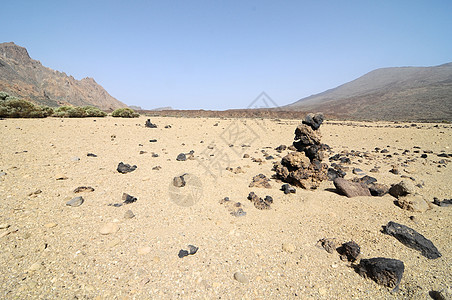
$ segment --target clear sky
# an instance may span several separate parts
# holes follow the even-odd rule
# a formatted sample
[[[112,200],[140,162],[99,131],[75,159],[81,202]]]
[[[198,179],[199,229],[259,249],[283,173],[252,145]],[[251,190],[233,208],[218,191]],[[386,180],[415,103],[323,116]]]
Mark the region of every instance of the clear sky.
[[[452,62],[452,1],[383,0],[291,1],[160,1],[38,0],[1,2],[0,42],[13,42],[27,48],[31,57],[40,61],[45,66],[61,71],[78,79],[92,77],[117,99],[129,105],[137,105],[147,109],[168,106],[179,109],[217,109],[246,108],[261,92],[265,92],[277,105],[284,105],[348,82],[376,68],[399,66],[430,66]]]

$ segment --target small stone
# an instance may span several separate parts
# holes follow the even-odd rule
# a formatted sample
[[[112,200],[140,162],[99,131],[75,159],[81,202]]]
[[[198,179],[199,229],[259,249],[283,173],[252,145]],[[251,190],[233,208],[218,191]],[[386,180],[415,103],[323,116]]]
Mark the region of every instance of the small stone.
[[[147,254],[151,252],[151,247],[147,246],[148,247],[143,247],[138,249],[137,252],[139,255],[143,255]]]
[[[267,188],[271,188],[271,186],[269,182],[270,181],[266,176],[262,174],[257,174],[259,175],[254,176],[251,183],[250,182],[249,187],[258,187]]]
[[[157,139],[150,139],[149,142],[153,142],[151,143],[156,142],[157,142]]]
[[[179,161],[186,161],[187,157],[186,159],[186,155],[185,153],[181,153],[177,156],[176,160]]]
[[[133,203],[137,201],[137,198],[130,195],[126,193],[123,193],[122,198],[124,204],[128,204]]]
[[[115,223],[110,222],[105,224],[100,228],[99,233],[103,235],[113,234],[119,231],[119,225]]]
[[[198,250],[200,248],[193,245],[188,245],[189,251],[189,255],[194,255]]]
[[[243,158],[249,158],[250,156],[250,155],[245,153],[243,156]]]
[[[173,185],[176,187],[184,187],[186,184],[186,180],[185,182],[184,176],[187,174],[182,174],[184,175],[174,177],[173,180]]]
[[[56,176],[56,180],[67,180],[68,178],[66,175],[60,174]]]
[[[377,258],[365,259],[361,259],[360,263],[357,268],[358,272],[361,276],[370,278],[379,284],[392,288],[394,292],[398,291],[400,282],[402,278],[404,270],[404,266],[403,262],[399,260],[379,257]]]
[[[400,196],[397,200],[396,202],[399,207],[406,210],[414,212],[424,212],[432,208],[432,205],[426,201],[426,200],[423,196],[419,195],[408,195],[404,196]]]
[[[117,170],[119,173],[125,174],[134,171],[137,167],[136,165],[130,166],[132,165],[126,164],[125,164],[122,162],[121,161],[118,165]]]
[[[92,153],[87,153],[87,156],[90,157],[97,157],[97,155]]]
[[[84,200],[82,196],[79,196],[75,197],[70,200],[66,203],[67,206],[76,207],[81,206],[84,202]]]
[[[243,284],[247,284],[249,282],[248,278],[241,273],[240,272],[236,272],[236,274],[235,272],[233,276],[234,278],[234,279]]]
[[[430,292],[430,296],[435,300],[451,300],[452,298],[452,288],[445,288],[438,291],[432,291]]]
[[[70,160],[75,161],[80,161],[80,158],[78,157],[74,157]]]
[[[341,247],[337,249],[340,254],[341,254],[342,258],[347,260],[353,262],[357,260],[360,254],[360,247],[356,242],[352,241],[346,243],[343,243]]]
[[[108,248],[112,248],[120,244],[121,242],[122,241],[118,238],[114,238],[116,239],[111,240],[107,245]]]
[[[189,252],[186,250],[181,249],[178,254],[178,257],[181,258],[182,258],[189,255]]]
[[[74,193],[89,192],[93,192],[95,189],[89,186],[82,186],[78,187],[73,191]]]
[[[296,248],[293,244],[289,243],[285,243],[283,244],[282,245],[282,250],[289,253],[294,253],[296,249]]]
[[[159,166],[155,166],[151,169],[154,170],[159,170],[163,167]]]
[[[318,241],[318,242],[328,253],[333,254],[337,247],[337,242],[335,238],[323,238]]]
[[[44,225],[46,228],[53,228],[57,226],[59,224],[55,223],[48,223]]]
[[[131,219],[135,217],[134,213],[130,210],[127,210],[124,214],[124,218],[127,219]]]
[[[402,181],[396,184],[392,185],[390,189],[389,190],[389,194],[397,198],[410,194],[414,194],[415,192],[415,187],[413,183],[407,180],[402,180]]]

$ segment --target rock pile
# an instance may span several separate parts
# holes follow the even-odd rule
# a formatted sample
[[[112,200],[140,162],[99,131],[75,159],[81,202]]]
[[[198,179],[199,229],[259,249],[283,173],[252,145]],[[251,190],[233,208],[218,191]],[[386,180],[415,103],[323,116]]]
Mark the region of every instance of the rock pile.
[[[328,164],[322,163],[324,156],[323,151],[329,147],[321,142],[321,136],[318,130],[323,121],[324,117],[320,112],[316,114],[308,114],[299,126],[295,129],[295,136],[293,145],[296,151],[290,153],[283,158],[280,163],[275,164],[273,169],[276,173],[276,177],[291,184],[307,189],[316,189],[322,181],[327,179]]]

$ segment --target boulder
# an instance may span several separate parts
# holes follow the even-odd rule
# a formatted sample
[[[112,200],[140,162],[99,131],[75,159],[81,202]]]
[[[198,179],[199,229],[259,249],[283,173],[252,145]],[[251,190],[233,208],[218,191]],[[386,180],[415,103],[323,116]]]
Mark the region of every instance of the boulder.
[[[414,194],[415,192],[415,187],[413,183],[407,180],[402,180],[402,181],[396,184],[392,185],[390,189],[389,190],[389,194],[397,198],[410,194]]]
[[[352,197],[361,196],[371,196],[371,194],[368,188],[360,183],[349,181],[345,179],[341,178],[336,178],[333,182],[338,192],[350,198]]]
[[[357,270],[360,275],[366,278],[370,278],[378,284],[386,286],[392,288],[394,292],[398,291],[401,280],[403,275],[404,269],[404,265],[402,261],[395,259],[386,258],[380,257],[376,257],[378,258],[362,259],[357,267]]]
[[[411,195],[401,196],[397,199],[396,204],[401,208],[409,211],[416,212],[424,212],[432,208],[432,205],[429,203],[427,201],[423,196],[417,194],[415,195]]]

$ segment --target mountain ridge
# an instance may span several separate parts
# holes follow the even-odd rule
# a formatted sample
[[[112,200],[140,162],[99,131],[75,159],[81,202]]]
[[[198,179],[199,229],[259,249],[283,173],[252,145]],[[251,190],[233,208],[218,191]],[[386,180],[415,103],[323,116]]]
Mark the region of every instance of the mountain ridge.
[[[26,48],[17,45],[13,42],[0,43],[0,90],[15,96],[30,100],[35,103],[55,107],[63,105],[72,105],[79,106],[90,105],[98,107],[105,110],[112,110],[123,107],[127,107],[127,105],[113,97],[91,77],[86,77],[78,81],[72,76],[62,72],[43,66],[40,61],[31,58]]]

